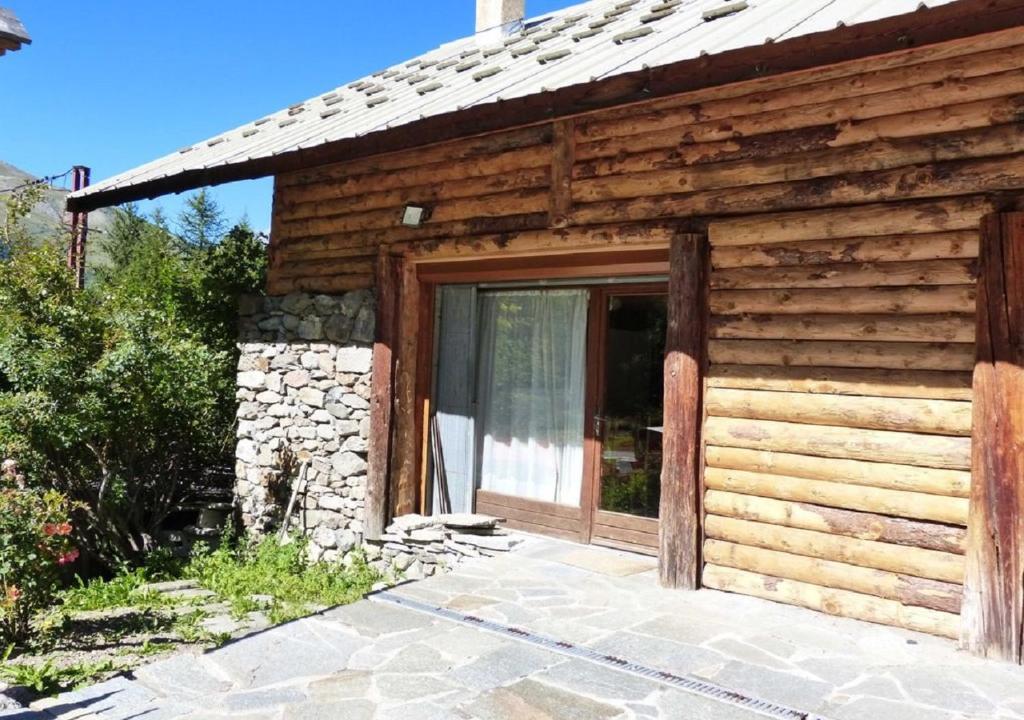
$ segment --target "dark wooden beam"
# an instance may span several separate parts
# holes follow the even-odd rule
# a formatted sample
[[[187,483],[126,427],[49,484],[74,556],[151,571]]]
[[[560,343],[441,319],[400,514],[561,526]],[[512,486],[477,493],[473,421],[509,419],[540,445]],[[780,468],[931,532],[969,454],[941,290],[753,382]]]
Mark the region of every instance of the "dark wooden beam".
[[[961,644],[974,654],[1020,663],[1024,660],[1024,449],[1024,212],[987,215],[982,222],[977,300],[976,361],[973,384],[972,476],[961,632]]]
[[[797,71],[1020,26],[1024,15],[1024,0],[962,0],[937,7],[797,37],[777,43],[761,44],[638,71],[509,100],[498,101],[430,117],[358,137],[226,165],[190,170],[150,181],[68,200],[68,210],[80,212],[209,185],[263,176],[442,142],[577,115],[595,110],[766,76]]]
[[[370,434],[368,440],[368,461],[367,484],[364,512],[364,534],[369,539],[379,539],[388,521],[388,485],[390,472],[393,431],[392,420],[393,398],[394,349],[396,340],[397,300],[397,272],[395,259],[382,249],[377,258],[376,277],[376,322],[372,361],[372,382],[370,404]]]
[[[663,460],[659,522],[659,572],[662,586],[695,590],[699,583],[700,555],[700,504],[702,401],[706,351],[707,315],[708,250],[705,235],[681,234],[671,244],[669,264],[668,324],[666,342],[663,435]]]
[[[568,225],[572,207],[572,177],[575,155],[574,120],[570,118],[553,122],[553,131],[549,219],[549,226],[554,227],[564,227]]]
[[[394,375],[394,435],[392,444],[390,485],[391,491],[391,509],[394,516],[412,513],[417,509],[418,465],[418,455],[421,448],[420,437],[417,433],[418,422],[416,402],[418,341],[420,314],[420,286],[415,264],[402,257],[397,259],[397,274],[398,296]]]

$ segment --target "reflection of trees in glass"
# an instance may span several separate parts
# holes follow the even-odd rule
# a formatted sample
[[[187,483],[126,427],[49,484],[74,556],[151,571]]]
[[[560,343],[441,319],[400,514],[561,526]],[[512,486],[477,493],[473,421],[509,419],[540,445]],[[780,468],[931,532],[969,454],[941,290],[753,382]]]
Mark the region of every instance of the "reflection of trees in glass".
[[[603,451],[600,507],[605,510],[657,518],[660,494],[661,436],[649,428],[662,425],[663,401],[663,365],[667,315],[664,296],[619,296],[610,299],[605,362],[606,368],[604,414],[606,418]]]

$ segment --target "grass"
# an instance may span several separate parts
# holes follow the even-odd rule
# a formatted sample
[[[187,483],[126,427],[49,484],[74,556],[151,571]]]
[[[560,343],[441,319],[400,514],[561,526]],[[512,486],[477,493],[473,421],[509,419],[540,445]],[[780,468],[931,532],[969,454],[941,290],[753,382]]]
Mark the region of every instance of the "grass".
[[[306,561],[306,541],[299,536],[282,545],[273,537],[256,542],[228,537],[216,549],[198,545],[188,560],[175,559],[157,552],[144,567],[124,568],[111,578],[80,579],[60,595],[60,604],[37,617],[38,632],[17,663],[7,662],[14,648],[0,654],[0,679],[9,684],[28,687],[41,696],[56,694],[131,668],[148,658],[168,652],[185,643],[216,647],[230,639],[230,634],[209,632],[202,622],[212,616],[199,605],[170,613],[171,608],[201,603],[225,602],[238,619],[255,610],[263,610],[271,624],[279,624],[310,614],[315,607],[345,604],[361,599],[381,577],[357,553],[344,565]],[[151,582],[189,578],[216,595],[199,601],[175,598],[144,588]],[[59,663],[61,649],[98,645],[110,645],[107,656],[83,662]]]
[[[273,599],[268,608],[268,619],[276,625],[308,614],[310,606],[330,606],[351,603],[366,594],[381,577],[357,554],[347,567],[324,562],[308,563],[306,559],[306,542],[300,539],[281,545],[273,538],[267,538],[257,543],[226,542],[213,551],[198,551],[183,571],[183,577],[190,577],[228,602],[235,614],[241,615],[261,607],[252,597],[259,594]]]
[[[43,696],[53,695],[88,684],[97,678],[124,669],[110,659],[93,662],[86,662],[63,666],[57,666],[51,659],[40,663],[8,663],[7,659],[13,649],[13,645],[4,653],[0,667],[0,679],[14,686],[26,687]]]
[[[61,596],[63,609],[70,611],[93,611],[124,607],[147,608],[166,606],[174,603],[169,598],[157,592],[146,590],[142,587],[151,581],[149,570],[145,567],[131,569],[126,568],[111,579],[94,578],[87,582],[83,581],[80,577],[76,577],[76,586],[64,591]]]

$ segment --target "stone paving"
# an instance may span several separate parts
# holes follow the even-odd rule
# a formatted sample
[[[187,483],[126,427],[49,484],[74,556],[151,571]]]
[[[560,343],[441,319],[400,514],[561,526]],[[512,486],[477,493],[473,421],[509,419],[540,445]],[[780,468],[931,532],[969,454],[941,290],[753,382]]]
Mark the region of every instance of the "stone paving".
[[[714,591],[691,593],[659,589],[652,561],[642,557],[530,537],[518,551],[503,556],[468,560],[456,572],[401,586],[391,592],[602,651],[659,669],[704,678],[756,697],[836,720],[1024,718],[1024,669],[966,657],[948,641]],[[200,656],[179,655],[138,670],[134,679],[120,678],[54,699],[48,707],[0,715],[25,720],[88,718],[161,720],[237,718],[242,720],[452,718],[536,720],[635,719],[751,720],[761,715],[670,687],[662,683],[455,622],[382,602],[377,598],[338,608],[254,635]]]

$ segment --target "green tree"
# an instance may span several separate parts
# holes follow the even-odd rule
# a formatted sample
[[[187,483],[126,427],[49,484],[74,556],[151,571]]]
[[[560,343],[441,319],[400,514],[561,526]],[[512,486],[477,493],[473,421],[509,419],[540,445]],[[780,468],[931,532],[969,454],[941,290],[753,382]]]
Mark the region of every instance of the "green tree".
[[[230,465],[234,434],[237,307],[239,294],[261,293],[266,264],[265,240],[242,223],[220,237],[216,222],[197,222],[204,234],[184,238],[173,235],[159,211],[148,218],[132,205],[119,209],[104,242],[110,262],[83,291],[77,291],[63,261],[64,240],[20,244],[0,264],[0,457],[16,456],[36,486],[56,489],[80,504],[75,523],[83,549],[109,565],[141,559],[164,517],[191,494],[194,482],[211,467]],[[217,205],[208,197],[199,203],[205,212]]]
[[[218,243],[224,234],[226,227],[226,221],[219,205],[205,188],[198,191],[187,198],[185,207],[180,214],[178,220],[180,237],[187,249],[198,250],[205,250]]]

